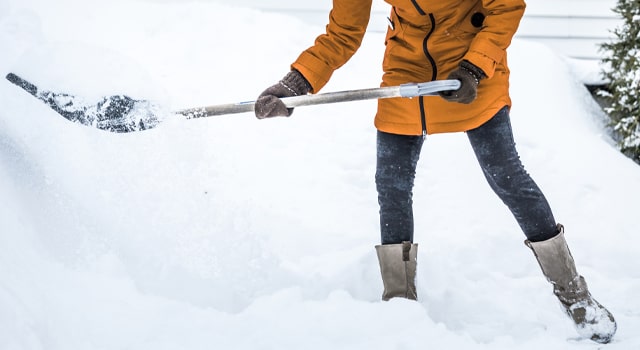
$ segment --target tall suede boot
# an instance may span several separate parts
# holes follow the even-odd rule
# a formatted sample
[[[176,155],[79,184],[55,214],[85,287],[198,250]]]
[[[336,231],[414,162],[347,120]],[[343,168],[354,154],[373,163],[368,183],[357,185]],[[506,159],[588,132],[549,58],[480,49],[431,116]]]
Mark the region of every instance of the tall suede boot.
[[[409,242],[404,242],[400,244],[389,244],[376,246],[376,249],[380,267],[384,289],[382,300],[388,301],[390,299],[396,297],[400,297],[413,300],[417,300],[416,286],[415,282],[417,263],[417,244]]]
[[[564,228],[559,223],[557,235],[547,240],[538,242],[525,241],[526,245],[533,251],[547,280],[553,285],[553,292],[557,297],[567,314],[573,321],[579,334],[584,337],[599,343],[609,343],[616,332],[617,326],[612,314],[592,297],[588,289],[585,279],[577,273],[575,264],[564,237]]]

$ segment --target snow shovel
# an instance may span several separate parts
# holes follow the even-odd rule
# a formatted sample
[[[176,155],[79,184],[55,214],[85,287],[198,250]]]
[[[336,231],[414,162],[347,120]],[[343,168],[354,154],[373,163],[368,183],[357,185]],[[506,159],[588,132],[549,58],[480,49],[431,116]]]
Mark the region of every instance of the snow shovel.
[[[80,97],[64,93],[42,90],[33,84],[13,73],[9,73],[6,77],[9,81],[23,89],[46,104],[58,113],[70,121],[112,132],[125,133],[150,129],[158,125],[161,121],[160,115],[165,114],[161,105],[147,100],[137,100],[125,95],[116,95],[104,97],[98,102],[88,102]],[[461,83],[457,80],[440,80],[428,82],[404,84],[397,86],[342,91],[281,98],[288,108],[342,102],[387,98],[400,97],[410,98],[419,96],[436,95],[439,91],[458,90]],[[253,112],[255,101],[244,102],[201,107],[179,110],[172,112],[189,119],[248,112]]]

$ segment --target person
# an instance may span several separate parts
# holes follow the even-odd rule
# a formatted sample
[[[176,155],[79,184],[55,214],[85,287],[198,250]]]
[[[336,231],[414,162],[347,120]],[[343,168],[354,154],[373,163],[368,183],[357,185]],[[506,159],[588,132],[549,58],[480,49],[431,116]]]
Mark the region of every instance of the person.
[[[438,97],[400,98],[380,99],[375,117],[377,157],[375,181],[378,194],[381,242],[376,248],[384,288],[382,299],[387,300],[394,297],[417,299],[415,283],[418,244],[414,243],[414,223],[412,200],[416,166],[427,134],[465,132],[489,185],[511,211],[526,237],[525,243],[533,252],[546,279],[552,284],[554,293],[581,335],[600,343],[608,343],[614,336],[617,326],[612,314],[591,296],[584,278],[578,272],[564,236],[564,227],[556,222],[545,196],[525,169],[516,151],[510,120],[509,71],[506,51],[518,27],[526,6],[524,0],[387,0],[391,7],[383,61],[382,86],[456,78],[461,84],[458,90],[440,92]],[[302,52],[282,79],[262,92],[255,103],[255,116],[260,119],[278,116],[290,116],[294,109],[286,107],[279,98],[318,92],[329,80],[333,72],[347,62],[360,46],[370,18],[372,0],[334,0],[326,32],[318,36],[313,45]]]

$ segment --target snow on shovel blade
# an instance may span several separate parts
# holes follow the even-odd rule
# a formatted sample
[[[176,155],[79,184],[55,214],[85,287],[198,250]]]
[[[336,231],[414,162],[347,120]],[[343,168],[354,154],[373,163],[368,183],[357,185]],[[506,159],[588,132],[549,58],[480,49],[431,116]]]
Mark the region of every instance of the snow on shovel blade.
[[[10,72],[6,77],[9,81],[25,90],[70,121],[112,132],[123,133],[150,129],[159,124],[160,107],[146,100],[135,100],[125,95],[116,95],[102,98],[99,102],[86,101],[80,97],[63,93],[59,93],[38,89],[35,85]]]
[[[58,93],[38,89],[35,85],[10,72],[6,77],[10,81],[45,103],[68,120],[86,125],[113,132],[128,132],[146,130],[154,127],[161,122],[159,118],[165,111],[157,104],[144,100],[136,100],[124,95],[118,95],[105,97],[97,103],[88,102],[79,97],[63,93]],[[341,102],[400,97],[409,98],[420,96],[432,96],[441,91],[456,90],[460,88],[460,80],[440,80],[421,83],[409,83],[396,86],[392,86],[285,97],[281,98],[282,102],[289,108],[322,104]],[[191,119],[237,113],[254,112],[255,100],[246,102],[199,107],[176,111],[172,113]]]

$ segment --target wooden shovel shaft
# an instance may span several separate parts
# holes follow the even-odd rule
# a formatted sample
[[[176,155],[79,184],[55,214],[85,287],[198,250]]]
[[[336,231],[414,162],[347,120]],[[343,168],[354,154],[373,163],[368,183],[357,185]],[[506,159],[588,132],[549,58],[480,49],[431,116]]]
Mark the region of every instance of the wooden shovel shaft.
[[[398,97],[405,97],[409,98],[419,96],[434,95],[441,91],[458,90],[461,83],[457,80],[440,80],[429,82],[404,84],[397,86],[352,90],[326,93],[305,95],[281,98],[285,105],[290,108],[313,105],[365,100]],[[188,119],[247,112],[254,112],[255,101],[237,103],[207,106],[187,109],[176,111],[175,113],[183,115]]]

